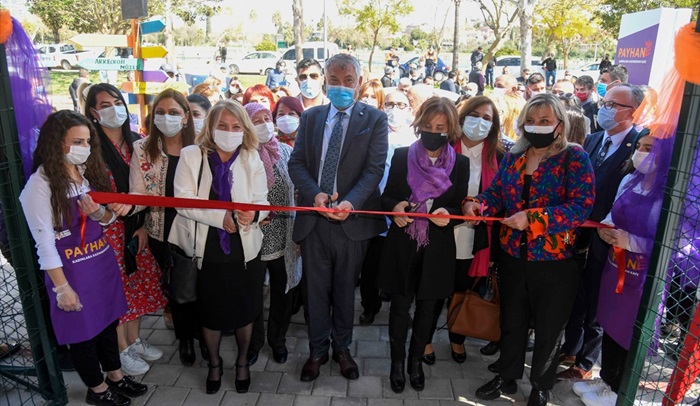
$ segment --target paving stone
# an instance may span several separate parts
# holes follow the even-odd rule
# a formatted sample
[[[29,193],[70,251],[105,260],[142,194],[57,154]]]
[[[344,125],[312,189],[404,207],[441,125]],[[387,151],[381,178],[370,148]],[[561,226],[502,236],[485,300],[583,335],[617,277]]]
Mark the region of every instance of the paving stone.
[[[179,387],[192,388],[204,388],[208,373],[208,369],[200,368],[183,368],[177,380],[173,386]]]
[[[262,393],[258,399],[256,406],[292,406],[294,401],[294,395],[274,394]]]
[[[331,402],[331,397],[318,396],[296,395],[294,402],[294,406],[329,406]]]
[[[182,367],[179,367],[171,365],[166,365],[156,364],[151,366],[150,370],[144,375],[142,382],[148,384],[152,384],[162,386],[173,386],[182,371]]]
[[[366,399],[362,398],[349,398],[333,397],[331,401],[331,406],[366,406]]]
[[[159,386],[149,399],[146,405],[152,405],[156,406],[161,405],[182,405],[186,399],[190,391],[188,388],[180,388],[164,386]]]
[[[268,372],[276,372],[291,373],[300,372],[301,368],[308,357],[303,355],[297,354],[290,354],[288,357],[287,362],[283,364],[279,364],[273,361],[268,361],[264,369]]]
[[[226,391],[220,404],[220,406],[255,406],[261,394],[249,392],[244,394],[240,394],[234,391]]]
[[[140,330],[141,334],[145,329],[153,329],[155,324],[159,321],[158,320],[162,318],[161,316],[147,315],[145,315],[140,318]]]
[[[218,405],[222,400],[226,392],[221,390],[215,394],[206,394],[205,390],[200,388],[201,389],[192,389],[184,402],[184,406],[201,406]]]
[[[464,377],[462,369],[462,365],[458,364],[452,360],[448,361],[439,360],[433,365],[426,369],[430,369],[430,378],[460,379]]]
[[[353,340],[362,341],[379,341],[381,333],[381,326],[371,325],[367,326],[355,326],[353,330]]]
[[[168,345],[172,345],[175,343],[176,339],[174,331],[168,330],[154,330],[152,334],[148,336],[147,340],[151,345],[155,346]]]
[[[418,393],[418,398],[426,400],[430,399],[437,400],[453,400],[454,398],[451,381],[448,379],[431,378],[426,380],[425,385],[425,389]]]
[[[251,385],[249,389],[252,392],[257,392],[261,393],[265,392],[270,393],[275,393],[279,385],[282,374],[281,372],[257,372],[251,371]]]
[[[319,376],[314,382],[312,393],[314,395],[324,396],[343,397],[347,396],[348,386],[348,381],[346,378],[338,376]]]
[[[407,377],[405,390],[401,393],[394,393],[391,388],[389,381],[388,375],[382,378],[383,392],[383,398],[388,399],[418,399],[417,392],[411,388]]]
[[[377,398],[382,396],[382,379],[378,376],[362,376],[357,380],[353,380],[349,381],[348,390],[348,397],[369,398]]]
[[[357,357],[362,358],[387,358],[389,355],[389,344],[385,342],[375,341],[357,341]]]
[[[367,406],[403,406],[403,400],[401,399],[388,399],[374,398],[371,398],[367,399]]]
[[[391,362],[389,358],[379,358],[375,359],[368,359],[364,360],[364,371],[363,375],[368,376],[387,376],[390,374]]]
[[[434,406],[437,401],[435,400],[429,400],[411,399],[407,399],[405,400],[404,401],[404,405],[407,406]]]
[[[177,342],[176,341],[175,345],[162,345],[156,346],[163,352],[163,356],[159,359],[154,361],[149,361],[150,364],[168,364],[173,358],[174,356],[178,363],[179,361],[179,355]],[[175,356],[177,352],[178,356]]]
[[[277,393],[286,394],[308,395],[312,394],[313,382],[302,382],[300,379],[298,374],[283,373],[280,382],[278,386]]]

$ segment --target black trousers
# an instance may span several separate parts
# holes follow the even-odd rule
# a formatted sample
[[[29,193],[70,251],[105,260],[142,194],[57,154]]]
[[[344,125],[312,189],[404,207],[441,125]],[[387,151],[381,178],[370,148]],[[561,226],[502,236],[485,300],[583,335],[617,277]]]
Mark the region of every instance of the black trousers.
[[[71,354],[76,370],[84,384],[89,387],[94,387],[98,386],[104,382],[103,371],[107,372],[112,371],[119,370],[121,367],[116,329],[118,323],[117,319],[96,336],[90,340],[72,344],[69,345]]]
[[[464,292],[472,288],[475,278],[470,277],[468,274],[473,259],[459,260],[456,260],[456,267],[454,287],[454,292]],[[436,302],[434,318],[431,328],[430,339],[429,343],[431,342],[437,327],[437,323],[445,302],[444,298]],[[448,334],[451,343],[458,344],[463,344],[467,337],[450,331]]]
[[[506,380],[519,379],[523,376],[528,333],[531,318],[534,322],[535,346],[532,361],[530,380],[536,390],[552,390],[558,363],[559,346],[564,329],[572,308],[580,276],[580,270],[573,259],[550,261],[530,261],[513,258],[503,252],[499,261],[501,304],[501,354],[498,362],[501,376]]]
[[[348,238],[339,223],[329,221],[324,218],[319,218],[314,228],[301,243],[303,268],[306,277],[307,297],[309,320],[308,328],[310,356],[314,358],[327,354],[332,339],[333,351],[346,351],[352,341],[354,314],[354,291],[366,252],[369,240],[353,241]]]
[[[377,314],[380,311],[382,303],[376,283],[384,242],[386,237],[382,236],[376,236],[369,240],[369,244],[362,268],[360,278],[360,282],[361,304],[365,312]]]
[[[293,292],[285,293],[287,282],[287,275],[284,256],[274,260],[262,262],[262,269],[264,274],[266,268],[269,273],[270,303],[268,318],[267,341],[271,348],[277,348],[285,346],[286,340],[286,334],[289,327],[293,309],[292,305],[293,297]],[[264,315],[262,310],[254,323],[251,347],[251,351],[258,351],[264,346],[265,338]],[[263,309],[262,302],[259,307]]]
[[[169,303],[173,319],[174,328],[176,337],[180,340],[191,340],[200,336],[200,325],[197,313],[196,302],[184,304],[178,304],[173,301],[169,301]],[[161,269],[165,268],[168,252],[167,247],[167,243],[159,241],[153,238],[149,237],[149,247]]]
[[[399,362],[406,358],[405,344],[407,339],[410,318],[409,311],[419,288],[418,283],[421,278],[421,271],[424,249],[414,255],[409,274],[408,289],[409,295],[402,295],[392,291],[389,322],[390,351],[392,362]],[[413,318],[412,331],[408,354],[412,358],[422,357],[425,347],[430,341],[435,319],[435,310],[438,300],[416,300]]]
[[[621,346],[613,339],[608,334],[604,333],[602,340],[602,344],[601,365],[600,376],[611,388],[616,393],[618,392],[625,369],[625,365],[628,353],[628,350]]]

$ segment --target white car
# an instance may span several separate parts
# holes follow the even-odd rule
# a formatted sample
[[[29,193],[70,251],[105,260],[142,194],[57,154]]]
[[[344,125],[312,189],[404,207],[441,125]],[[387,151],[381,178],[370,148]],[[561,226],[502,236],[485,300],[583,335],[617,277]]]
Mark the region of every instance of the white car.
[[[496,57],[496,66],[494,69],[494,78],[502,75],[503,67],[506,67],[508,73],[516,78],[521,76],[521,71],[520,67],[521,55],[506,55]],[[531,64],[529,65],[530,73],[538,72],[544,76],[544,71],[542,67],[542,63],[541,58],[533,56],[531,60]]]
[[[584,75],[590,76],[595,81],[597,81],[600,74],[599,69],[599,65],[598,61],[593,63],[589,63],[579,67],[575,69],[568,70],[572,77],[576,77],[577,78]],[[557,78],[562,77],[563,79],[564,71],[557,71]]]
[[[276,62],[280,59],[280,54],[272,51],[257,51],[248,54],[241,58],[234,58],[227,60],[227,62],[231,74],[235,75],[241,73],[250,73],[262,75],[267,75],[268,71],[275,69]]]

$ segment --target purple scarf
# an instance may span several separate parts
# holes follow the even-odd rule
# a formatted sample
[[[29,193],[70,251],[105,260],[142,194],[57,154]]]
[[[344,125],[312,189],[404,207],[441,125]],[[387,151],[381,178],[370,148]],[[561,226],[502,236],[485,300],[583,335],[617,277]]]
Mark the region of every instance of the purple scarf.
[[[451,146],[445,144],[434,165],[430,160],[428,152],[420,141],[416,141],[408,149],[407,174],[407,181],[412,193],[410,197],[410,202],[418,204],[415,208],[414,212],[427,213],[426,201],[440,196],[452,186],[450,176],[456,160],[456,153]],[[417,249],[424,247],[429,243],[428,234],[428,219],[415,217],[413,222],[407,227],[406,231],[417,244]]]
[[[212,151],[209,155],[209,164],[212,171],[212,188],[216,196],[217,200],[231,202],[231,192],[233,184],[233,176],[231,168],[240,151],[240,146],[234,153],[228,161],[223,162],[216,151]],[[230,234],[222,229],[217,229],[221,248],[225,255],[230,255]]]
[[[259,154],[264,166],[266,173],[268,190],[270,190],[274,184],[274,167],[280,159],[279,148],[279,141],[273,136],[268,142],[259,144]]]

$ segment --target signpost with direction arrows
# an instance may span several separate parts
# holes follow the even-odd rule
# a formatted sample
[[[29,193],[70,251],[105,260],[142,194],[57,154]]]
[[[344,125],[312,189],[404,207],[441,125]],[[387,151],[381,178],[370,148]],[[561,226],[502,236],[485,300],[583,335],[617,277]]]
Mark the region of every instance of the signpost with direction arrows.
[[[168,52],[163,46],[153,46],[141,47],[141,58],[162,58],[166,56]]]
[[[79,66],[85,69],[90,70],[125,71],[138,70],[143,70],[143,62],[141,59],[131,58],[97,58],[93,59],[87,59],[79,61]]]
[[[154,19],[147,21],[141,23],[141,34],[144,35],[158,33],[165,29],[165,23],[163,19],[157,18],[159,19]]]

